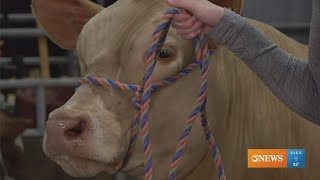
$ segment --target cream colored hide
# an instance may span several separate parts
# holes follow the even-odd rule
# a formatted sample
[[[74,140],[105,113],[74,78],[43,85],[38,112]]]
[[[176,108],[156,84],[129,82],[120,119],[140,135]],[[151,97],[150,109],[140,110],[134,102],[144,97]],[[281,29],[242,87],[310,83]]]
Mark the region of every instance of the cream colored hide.
[[[223,46],[218,46],[211,60],[208,105],[209,120],[221,153],[227,177],[231,180],[262,180],[266,179],[283,180],[307,180],[320,179],[319,166],[320,168],[320,129],[291,111],[278,100],[246,65]],[[67,103],[50,114],[43,144],[44,151],[52,160],[56,162],[68,173],[73,176],[93,176],[100,172],[113,173],[119,171],[131,174],[143,179],[144,171],[143,164],[144,158],[141,137],[137,140],[136,147],[128,164],[121,168],[123,160],[128,148],[130,135],[130,126],[133,116],[133,109],[130,103],[135,94],[123,92],[110,88],[103,88],[88,84],[81,86]],[[154,29],[159,22],[159,17],[168,7],[163,0],[120,0],[114,4],[98,13],[86,23],[76,39],[71,39],[67,45],[61,36],[50,29],[45,29],[61,47],[75,47],[80,59],[81,71],[83,76],[87,74],[95,73],[103,77],[127,83],[141,84],[145,69],[144,63],[146,54],[151,44],[151,36]],[[154,170],[153,179],[159,180],[167,179],[171,159],[186,119],[191,110],[199,89],[200,70],[196,70],[189,75],[176,83],[162,89],[153,94],[150,117],[150,134],[154,164]],[[216,179],[216,175],[200,123],[196,121],[192,130],[178,174],[178,179],[189,180],[198,180]],[[247,148],[306,148],[306,169],[247,169]],[[172,28],[165,43],[166,56],[158,60],[154,75],[154,81],[172,76],[192,61],[193,53],[191,42],[181,39]],[[266,36],[290,53],[306,59],[307,55],[307,47],[287,37],[271,27],[259,22],[250,20],[255,26],[264,32]],[[54,27],[59,31],[82,27],[66,22],[60,17],[61,22],[55,24],[45,19],[50,16],[33,2],[34,13],[45,27]],[[73,12],[75,8],[81,12],[90,9],[78,3],[62,7]],[[75,16],[79,11],[74,11]],[[43,2],[47,0],[37,0]]]

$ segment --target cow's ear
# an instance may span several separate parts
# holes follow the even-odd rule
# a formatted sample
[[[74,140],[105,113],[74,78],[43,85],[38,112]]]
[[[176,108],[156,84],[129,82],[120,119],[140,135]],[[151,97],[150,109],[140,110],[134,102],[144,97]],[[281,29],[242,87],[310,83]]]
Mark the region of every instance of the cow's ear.
[[[240,14],[242,13],[242,11],[244,0],[209,0],[209,1],[214,3],[222,7],[224,7],[228,8],[237,13]]]
[[[36,17],[38,25],[45,31],[51,40],[61,47],[65,49],[75,49],[77,39],[79,34],[85,23],[99,12],[105,8],[96,4],[88,0],[32,0],[32,4],[31,6],[33,14]]]

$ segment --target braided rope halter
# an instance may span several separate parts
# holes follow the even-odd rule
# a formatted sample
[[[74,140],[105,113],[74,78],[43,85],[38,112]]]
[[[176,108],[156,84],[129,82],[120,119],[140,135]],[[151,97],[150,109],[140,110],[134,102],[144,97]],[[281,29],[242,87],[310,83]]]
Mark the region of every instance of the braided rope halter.
[[[185,123],[184,132],[180,137],[177,145],[175,154],[172,159],[170,166],[171,169],[169,173],[168,180],[176,180],[178,166],[186,146],[186,142],[192,129],[192,126],[198,114],[201,116],[201,122],[205,136],[209,144],[213,159],[218,172],[218,176],[219,180],[225,180],[224,169],[221,161],[221,157],[218,148],[208,124],[206,109],[208,78],[208,71],[210,52],[208,48],[207,38],[203,32],[197,37],[193,39],[193,44],[195,52],[195,61],[187,66],[176,75],[156,83],[152,83],[152,74],[159,55],[164,43],[171,24],[171,20],[174,14],[179,14],[178,9],[168,9],[161,17],[161,23],[156,29],[153,34],[153,43],[147,55],[146,66],[147,66],[142,86],[137,85],[122,83],[121,82],[89,75],[80,80],[79,83],[82,84],[90,83],[98,86],[109,87],[124,91],[131,91],[135,93],[135,96],[132,101],[132,104],[134,108],[134,117],[131,126],[131,133],[130,144],[124,162],[125,165],[131,156],[137,138],[140,122],[140,130],[143,141],[144,152],[145,160],[144,164],[145,168],[145,180],[151,180],[152,176],[153,168],[152,151],[149,134],[149,124],[148,120],[149,110],[149,106],[151,102],[151,93],[165,86],[173,83],[190,73],[195,67],[199,67],[201,70],[201,86],[198,96],[191,113]]]

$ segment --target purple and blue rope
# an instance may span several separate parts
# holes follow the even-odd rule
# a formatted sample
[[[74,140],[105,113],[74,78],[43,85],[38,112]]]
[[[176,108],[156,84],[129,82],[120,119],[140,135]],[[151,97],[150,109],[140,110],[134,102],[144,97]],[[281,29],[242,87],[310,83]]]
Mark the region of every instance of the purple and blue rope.
[[[192,129],[192,126],[197,117],[198,114],[201,113],[201,121],[205,132],[206,138],[209,141],[211,149],[213,150],[213,157],[215,165],[217,168],[219,180],[224,180],[227,178],[224,174],[224,169],[221,161],[221,157],[211,131],[209,127],[206,112],[206,105],[208,82],[208,74],[209,60],[211,53],[208,49],[207,39],[203,31],[198,37],[194,39],[193,43],[196,57],[196,61],[199,62],[199,66],[201,70],[201,84],[200,91],[192,112],[189,117],[186,121],[186,125],[177,145],[176,153],[174,155],[170,165],[171,169],[169,173],[169,180],[175,180],[177,175],[177,171],[179,164],[180,159],[183,155],[184,150],[186,146],[186,142]]]

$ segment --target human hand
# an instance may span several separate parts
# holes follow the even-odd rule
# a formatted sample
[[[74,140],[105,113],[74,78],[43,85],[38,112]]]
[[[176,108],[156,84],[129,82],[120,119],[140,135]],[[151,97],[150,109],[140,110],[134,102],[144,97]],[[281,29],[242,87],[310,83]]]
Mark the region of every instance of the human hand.
[[[202,30],[206,33],[209,33],[210,31],[215,25],[224,15],[224,8],[216,5],[206,0],[167,0],[167,3],[171,6],[183,9],[183,12],[179,14],[173,16],[172,25],[181,36],[186,39],[191,39],[197,36]]]

